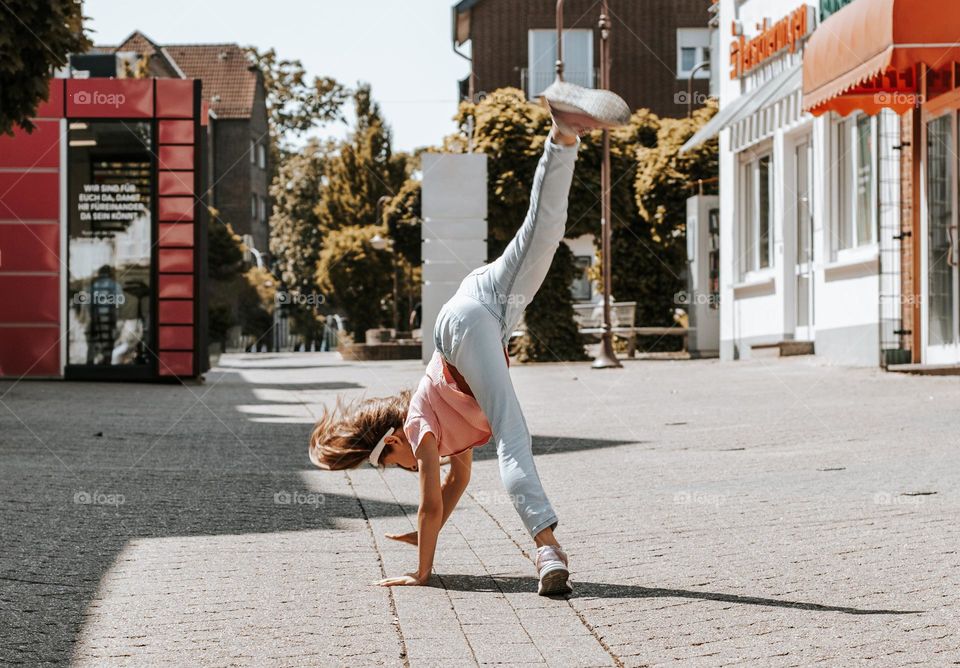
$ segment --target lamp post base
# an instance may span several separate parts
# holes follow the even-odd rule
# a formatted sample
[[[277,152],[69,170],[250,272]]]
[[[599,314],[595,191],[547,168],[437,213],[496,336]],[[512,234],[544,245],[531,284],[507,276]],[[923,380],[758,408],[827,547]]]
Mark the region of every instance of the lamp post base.
[[[602,335],[600,350],[597,356],[592,364],[592,368],[596,369],[617,368],[622,368],[622,364],[618,359],[613,349],[612,338],[612,334],[608,332]]]

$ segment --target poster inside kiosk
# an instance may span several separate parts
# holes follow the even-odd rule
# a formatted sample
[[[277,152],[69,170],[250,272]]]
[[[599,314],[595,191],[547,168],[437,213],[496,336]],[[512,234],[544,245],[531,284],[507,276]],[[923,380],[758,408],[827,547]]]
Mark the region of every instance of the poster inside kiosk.
[[[151,339],[151,264],[152,260],[150,124],[109,121],[70,122],[68,151],[70,203],[68,246],[69,291],[68,365],[128,366],[148,365],[150,361],[148,343]]]

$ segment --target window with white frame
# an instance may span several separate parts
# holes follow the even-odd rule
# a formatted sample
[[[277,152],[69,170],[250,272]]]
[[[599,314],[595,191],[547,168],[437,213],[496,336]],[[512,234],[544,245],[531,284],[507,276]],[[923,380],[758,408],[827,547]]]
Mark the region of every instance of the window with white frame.
[[[258,213],[258,199],[256,194],[251,194],[251,220],[256,220]]]
[[[831,233],[831,247],[834,252],[846,250],[876,243],[877,185],[875,164],[876,126],[873,117],[860,114],[841,120],[836,126],[836,148],[835,163],[837,190],[837,213]]]
[[[753,159],[743,161],[740,166],[738,206],[739,256],[739,275],[742,280],[752,272],[770,268],[773,264],[773,164],[770,154],[766,154]]]
[[[249,142],[249,159],[251,164],[255,164],[256,160],[256,142],[251,138]]]
[[[678,28],[677,33],[677,65],[676,70],[678,79],[687,79],[699,63],[708,63],[705,67],[698,70],[694,78],[699,79],[705,79],[710,77],[710,28]]]
[[[266,224],[268,217],[268,199],[264,196],[259,197],[260,211],[260,221]]]
[[[258,166],[262,169],[266,169],[266,148],[264,143],[259,143],[257,146],[257,158]]]
[[[530,99],[537,96],[552,83],[555,77],[555,65],[557,58],[557,46],[556,31],[552,29],[528,30],[528,63],[525,73],[525,89]],[[594,87],[594,62],[593,29],[572,29],[563,31],[564,80],[582,86],[590,88]]]

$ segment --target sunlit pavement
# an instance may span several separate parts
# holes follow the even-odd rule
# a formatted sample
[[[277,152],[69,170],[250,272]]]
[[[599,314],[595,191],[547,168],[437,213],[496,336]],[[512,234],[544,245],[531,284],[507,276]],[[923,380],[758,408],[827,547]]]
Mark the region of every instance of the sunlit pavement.
[[[415,568],[415,548],[385,540],[382,533],[413,528],[417,497],[416,477],[400,470],[327,473],[311,469],[305,453],[308,430],[321,406],[342,392],[376,395],[415,385],[423,368],[417,362],[346,364],[336,354],[226,356],[202,385],[180,386],[46,382],[0,383],[0,546],[0,663],[108,665],[469,665],[489,663],[569,665],[722,664],[745,661],[760,665],[947,664],[960,661],[958,522],[960,383],[954,378],[920,378],[825,366],[803,359],[742,362],[626,362],[623,370],[593,371],[587,364],[518,366],[511,370],[534,435],[538,468],[561,519],[557,534],[570,554],[576,594],[567,601],[537,597],[530,541],[502,489],[491,445],[479,450],[470,489],[441,536],[432,587],[386,590],[369,583]]]

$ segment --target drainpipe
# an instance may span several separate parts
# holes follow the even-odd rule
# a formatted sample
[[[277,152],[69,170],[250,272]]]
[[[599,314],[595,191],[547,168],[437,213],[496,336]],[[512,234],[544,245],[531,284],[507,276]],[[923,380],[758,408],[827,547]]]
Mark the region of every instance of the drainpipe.
[[[912,190],[911,197],[912,211],[911,230],[913,295],[911,337],[912,341],[911,360],[913,364],[920,364],[922,360],[922,339],[921,306],[922,294],[921,227],[921,214],[920,203],[922,145],[922,111],[920,100],[924,98],[927,92],[926,81],[926,65],[917,64],[918,88],[922,93],[917,98],[912,114],[911,133],[911,172]]]

